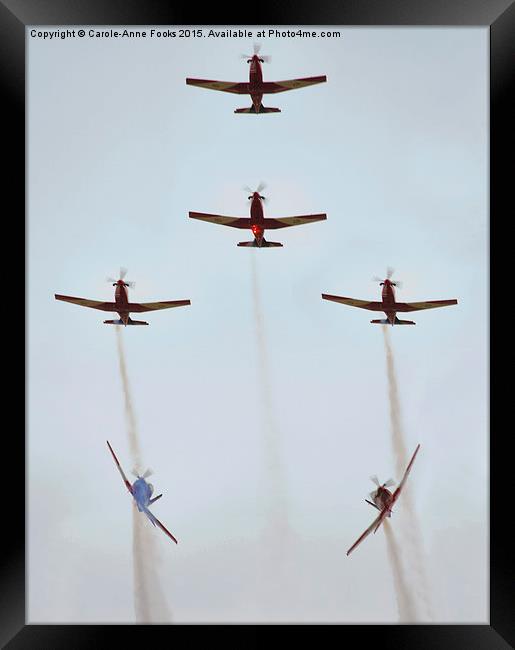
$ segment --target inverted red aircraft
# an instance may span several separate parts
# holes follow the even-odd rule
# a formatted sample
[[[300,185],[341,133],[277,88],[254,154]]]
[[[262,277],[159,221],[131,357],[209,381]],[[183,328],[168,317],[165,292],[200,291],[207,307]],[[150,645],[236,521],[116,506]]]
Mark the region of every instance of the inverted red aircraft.
[[[401,320],[396,317],[396,312],[409,312],[448,306],[458,304],[456,299],[406,303],[402,302],[396,302],[395,298],[394,287],[400,286],[400,282],[395,282],[391,280],[393,269],[388,269],[387,274],[387,278],[380,282],[382,288],[382,301],[378,302],[362,300],[326,294],[322,294],[322,299],[333,301],[352,306],[373,311],[383,311],[386,315],[388,319],[377,319],[369,321],[374,324],[409,325],[415,325],[415,321],[405,320]]]
[[[386,489],[395,483],[391,480],[381,485],[375,475],[370,478],[377,486],[378,489],[369,494],[372,501],[367,500],[365,501],[381,512],[374,521],[350,548],[347,552],[348,556],[372,531],[375,533],[383,522],[386,517],[391,517],[393,505],[396,503],[404,486],[420,447],[420,444],[418,444],[401,481],[396,490],[393,493]]]
[[[189,305],[191,304],[190,300],[183,300],[143,303],[133,303],[129,302],[127,289],[134,286],[134,283],[123,281],[128,270],[124,269],[120,269],[120,280],[108,279],[116,287],[115,292],[115,302],[106,302],[55,294],[56,299],[99,310],[110,312],[116,312],[120,315],[120,320],[105,320],[103,324],[124,325],[148,325],[148,322],[133,320],[130,317],[130,312],[145,312]]]
[[[263,82],[261,63],[271,61],[270,57],[258,56],[260,45],[254,44],[254,55],[243,55],[250,64],[249,75],[249,82],[243,82],[239,83],[190,78],[186,78],[186,84],[198,86],[203,88],[238,94],[250,94],[253,104],[248,108],[235,109],[235,113],[250,113],[255,114],[281,112],[279,108],[263,107],[262,98],[264,94],[283,92],[327,81],[326,75],[274,82]]]
[[[269,241],[265,240],[264,235],[265,229],[277,229],[324,220],[327,218],[325,213],[290,217],[264,218],[263,202],[266,198],[260,194],[265,185],[262,182],[255,191],[247,198],[251,201],[250,208],[250,218],[240,217],[232,217],[210,214],[195,212],[189,212],[189,217],[195,219],[203,220],[209,222],[241,229],[250,229],[255,237],[252,241],[238,243],[237,245],[241,247],[257,247],[261,248],[272,247],[283,247],[282,243]]]

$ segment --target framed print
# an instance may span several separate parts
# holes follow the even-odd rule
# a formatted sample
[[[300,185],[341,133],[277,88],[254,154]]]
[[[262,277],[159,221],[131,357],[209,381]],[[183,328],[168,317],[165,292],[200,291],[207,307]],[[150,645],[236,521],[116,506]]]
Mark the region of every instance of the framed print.
[[[2,560],[2,641],[5,647],[87,647],[115,643],[127,625],[132,643],[149,634],[223,626],[248,637],[249,627],[327,628],[393,646],[505,648],[513,644],[509,537],[499,507],[510,486],[501,466],[507,456],[504,439],[490,434],[491,243],[509,181],[510,117],[507,94],[513,74],[513,4],[392,2],[268,11],[257,17],[204,16],[199,20],[167,3],[41,3],[11,1],[0,4],[12,207],[25,255],[25,436],[13,440],[16,461],[8,464],[8,485],[25,484],[25,503],[6,524],[8,549]]]

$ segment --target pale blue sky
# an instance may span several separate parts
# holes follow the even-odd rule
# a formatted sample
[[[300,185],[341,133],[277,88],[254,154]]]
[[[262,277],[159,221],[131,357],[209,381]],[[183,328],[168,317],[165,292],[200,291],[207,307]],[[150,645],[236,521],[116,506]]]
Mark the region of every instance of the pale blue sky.
[[[266,81],[327,74],[328,83],[266,98],[263,104],[282,108],[278,115],[234,115],[234,108],[250,105],[250,98],[185,86],[186,76],[244,82],[249,70],[238,54],[252,49],[251,39],[182,40],[28,40],[28,302],[29,622],[120,622],[133,620],[130,503],[104,443],[108,437],[126,468],[130,469],[114,330],[102,324],[104,313],[54,301],[54,292],[110,301],[114,289],[103,280],[125,265],[136,284],[132,301],[191,299],[192,306],[148,315],[149,328],[126,328],[123,333],[145,460],[154,470],[153,484],[164,496],[153,510],[181,541],[177,548],[160,538],[163,578],[175,621],[256,620],[254,586],[263,514],[260,493],[261,424],[250,276],[250,256],[256,256],[263,302],[276,415],[280,428],[292,531],[291,562],[300,569],[284,594],[299,621],[396,622],[395,596],[383,538],[375,535],[349,559],[344,552],[373,517],[362,498],[372,489],[369,475],[393,476],[382,330],[369,324],[370,313],[320,300],[323,292],[376,300],[381,289],[370,280],[391,265],[404,284],[399,301],[458,298],[459,306],[413,314],[417,327],[392,328],[404,421],[410,448],[423,446],[410,481],[423,532],[438,621],[487,621],[487,297],[488,31],[482,28],[343,29],[340,40],[262,40],[262,53],[273,57],[263,69]],[[272,234],[285,248],[256,251],[236,247],[242,232],[187,219],[188,210],[248,216],[245,185],[255,186],[265,180],[266,216],[327,212],[327,221]]]

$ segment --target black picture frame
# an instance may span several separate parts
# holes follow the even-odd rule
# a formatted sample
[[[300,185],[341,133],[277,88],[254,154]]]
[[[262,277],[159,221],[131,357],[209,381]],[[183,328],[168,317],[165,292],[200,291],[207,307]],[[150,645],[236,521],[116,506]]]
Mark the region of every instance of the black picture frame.
[[[3,0],[0,7],[1,84],[3,88],[4,160],[8,157],[9,171],[4,173],[13,201],[3,217],[16,232],[15,237],[25,251],[25,25],[192,25],[369,25],[483,26],[490,29],[490,206],[491,241],[502,226],[505,206],[512,205],[513,168],[509,165],[513,155],[513,115],[507,98],[514,78],[515,6],[512,0],[424,0],[344,0],[338,5],[328,2],[270,5],[261,3],[242,10],[213,4],[202,8],[202,18],[166,0],[75,0]],[[511,512],[511,473],[500,470],[507,464],[511,426],[496,432],[491,437],[490,530],[490,625],[357,625],[299,626],[306,642],[320,643],[319,633],[326,627],[347,639],[358,633],[360,645],[375,643],[385,647],[418,648],[484,648],[489,650],[514,647],[515,610]],[[126,633],[132,643],[146,643],[156,635],[166,635],[172,643],[178,643],[177,635],[188,634],[189,642],[193,640],[191,627],[211,636],[218,626],[233,635],[243,630],[246,644],[257,641],[268,626],[250,626],[205,625],[163,626],[29,625],[25,624],[25,519],[19,496],[26,475],[24,435],[14,425],[3,428],[10,441],[9,465],[3,472],[4,485],[16,486],[16,499],[8,505],[8,516],[4,513],[3,540],[6,547],[1,557],[0,622],[0,645],[9,648],[81,648],[104,647],[122,643]],[[21,327],[9,332],[8,346],[13,356],[12,366],[21,367],[19,347],[10,343],[12,336],[22,336]],[[27,318],[37,318],[28,305]],[[491,355],[491,369],[497,368],[497,363]],[[4,378],[15,376],[4,370]],[[492,301],[497,292],[492,285]]]

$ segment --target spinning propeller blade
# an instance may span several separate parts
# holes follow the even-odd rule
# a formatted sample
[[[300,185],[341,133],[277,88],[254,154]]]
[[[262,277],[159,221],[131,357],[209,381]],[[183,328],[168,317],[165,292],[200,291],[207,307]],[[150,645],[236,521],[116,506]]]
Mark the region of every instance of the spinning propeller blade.
[[[140,475],[136,468],[132,468],[131,472],[135,477],[140,478],[146,479],[147,478],[153,474],[153,471],[149,468],[145,471],[143,475]]]
[[[127,269],[123,267],[120,268],[119,280],[113,279],[115,278],[110,277],[110,276],[106,278],[106,281],[113,284],[113,285],[117,284],[120,280],[123,281],[126,286],[132,289],[136,288],[135,287],[135,282],[127,281],[124,279],[127,273]]]
[[[395,484],[395,481],[392,479],[388,479],[385,483],[381,484],[378,479],[377,475],[370,476],[370,480],[378,487],[389,487]],[[376,492],[372,493],[375,494],[375,493]]]
[[[256,192],[259,194],[262,199],[262,200],[266,201],[265,197],[261,196],[261,191],[266,188],[266,183],[262,181],[261,181],[255,190],[251,189],[248,185],[243,186],[243,190],[249,193],[249,197],[247,198],[251,199],[253,194]]]
[[[395,271],[392,267],[387,267],[386,275],[386,279],[390,280],[392,285],[398,287],[398,288],[402,288],[402,282],[397,280],[393,281],[391,279]],[[372,277],[372,281],[381,283],[383,282],[383,278],[381,278],[376,275]]]
[[[261,60],[266,63],[270,63],[271,61],[271,56],[265,55],[261,55],[259,54],[261,47],[261,43],[254,42],[253,47],[253,55],[246,54],[242,54],[239,56],[243,59],[249,60],[253,58],[253,56],[254,56],[258,55]]]

